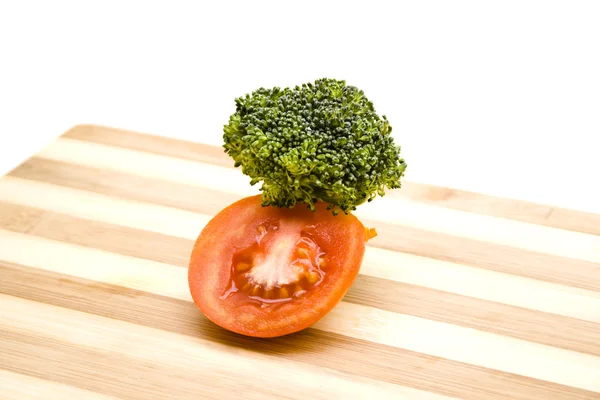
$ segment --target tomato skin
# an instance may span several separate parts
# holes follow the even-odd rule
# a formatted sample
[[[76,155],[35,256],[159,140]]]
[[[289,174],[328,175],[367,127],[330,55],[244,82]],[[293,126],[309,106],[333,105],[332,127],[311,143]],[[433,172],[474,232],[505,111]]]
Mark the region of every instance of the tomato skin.
[[[354,215],[341,213],[335,216],[321,204],[317,204],[317,209],[314,213],[301,204],[292,209],[261,206],[260,194],[242,199],[230,205],[217,214],[199,234],[191,253],[188,271],[188,283],[194,303],[209,320],[226,329],[246,336],[263,337],[276,337],[299,331],[313,325],[338,304],[351,286],[359,272],[365,249],[365,227]],[[260,307],[253,304],[238,304],[223,296],[231,282],[232,261],[236,253],[248,248],[256,243],[256,231],[267,221],[274,221],[293,226],[301,227],[314,238],[326,255],[327,266],[325,276],[321,283],[307,291],[305,295],[273,307]],[[283,231],[274,235],[287,235]]]

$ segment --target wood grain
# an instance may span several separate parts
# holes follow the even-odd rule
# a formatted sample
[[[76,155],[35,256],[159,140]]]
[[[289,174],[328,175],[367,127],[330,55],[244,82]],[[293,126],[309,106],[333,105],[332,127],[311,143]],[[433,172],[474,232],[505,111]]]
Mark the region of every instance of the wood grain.
[[[8,400],[35,400],[46,399],[59,400],[76,399],[99,400],[116,400],[117,398],[100,394],[84,389],[59,383],[54,381],[50,381],[16,373],[5,370],[0,370],[0,393],[2,393],[2,398]]]
[[[97,126],[78,126],[0,179],[0,398],[180,399],[216,398],[282,399],[319,398],[446,399],[600,399],[600,215],[410,182],[356,213],[366,225],[376,227],[380,236],[369,243],[358,279],[341,303],[321,321],[303,332],[270,340],[249,338],[227,332],[204,318],[192,303],[187,286],[187,263],[194,239],[211,217],[226,205],[256,191],[220,148]]]
[[[597,339],[597,333],[600,328],[600,314],[590,313],[585,307],[590,304],[597,304],[596,308],[600,308],[600,295],[583,291],[567,292],[568,287],[540,286],[539,282],[517,279],[513,282],[506,282],[510,275],[482,273],[477,269],[466,270],[457,265],[412,257],[408,255],[382,252],[375,250],[367,253],[362,270],[357,282],[347,295],[345,301],[379,308],[395,312],[428,318],[508,335],[568,349],[600,355],[600,343]],[[48,213],[40,218],[40,223],[28,234],[41,237],[165,263],[183,267],[187,266],[191,241],[148,232],[80,219],[60,214]],[[478,292],[471,289],[487,279],[502,283],[513,290],[496,297],[490,297],[490,290]],[[520,301],[526,295],[541,299],[541,304]],[[394,274],[388,267],[388,262],[399,262]],[[462,288],[451,282],[467,281],[469,285]],[[11,237],[0,234],[6,243],[10,243]],[[437,284],[430,276],[441,276]],[[4,252],[5,260],[12,257]],[[564,314],[567,318],[562,317],[556,312]]]
[[[117,320],[131,322],[139,325],[226,344],[235,348],[252,349],[261,353],[285,357],[291,360],[353,373],[395,384],[412,386],[436,393],[442,393],[468,399],[495,398],[533,399],[537,398],[594,399],[595,394],[563,386],[456,362],[423,354],[393,348],[313,329],[308,329],[297,334],[268,340],[245,337],[226,331],[212,324],[204,318],[198,318],[196,308],[190,303],[145,292],[85,280],[13,265],[4,264],[3,273],[10,273],[12,278],[8,292],[23,293],[26,299]],[[364,357],[365,350],[370,357]]]
[[[153,218],[157,218],[161,209],[165,211],[163,220],[177,218],[171,208],[195,212],[205,216],[177,213],[182,216],[173,227],[183,231],[168,233],[177,236],[186,235],[183,228],[189,225],[189,220],[199,224],[201,219],[207,223],[209,215],[214,215],[222,208],[222,204],[230,204],[243,196],[211,189],[93,168],[40,158],[33,158],[11,172],[10,176],[27,180],[0,180],[0,186],[5,188],[4,199],[17,203],[38,206],[42,198],[57,198],[58,207],[65,207],[66,198],[78,198],[86,216],[94,212],[104,214],[97,218],[109,218],[108,213],[114,213],[110,220],[123,224],[127,222],[123,217],[137,215],[146,222],[147,226],[140,226],[141,230],[158,231],[149,226]],[[563,283],[591,290],[600,290],[600,264],[583,260],[568,258],[484,241],[473,238],[458,237],[448,234],[429,231],[416,227],[371,220],[362,218],[366,225],[376,227],[381,235],[369,245],[382,248],[455,262],[557,283]],[[169,210],[139,206],[134,210],[120,199],[167,206]],[[197,225],[192,225],[186,236],[191,239],[197,237]],[[65,187],[84,190],[80,191],[65,191]],[[31,180],[54,185],[37,185]],[[144,210],[150,210],[145,218],[141,215]],[[167,225],[159,222],[165,233]],[[90,191],[105,196],[93,196]],[[49,203],[45,202],[44,207],[50,207]],[[563,268],[567,262],[570,268]],[[79,210],[71,210],[72,214]]]

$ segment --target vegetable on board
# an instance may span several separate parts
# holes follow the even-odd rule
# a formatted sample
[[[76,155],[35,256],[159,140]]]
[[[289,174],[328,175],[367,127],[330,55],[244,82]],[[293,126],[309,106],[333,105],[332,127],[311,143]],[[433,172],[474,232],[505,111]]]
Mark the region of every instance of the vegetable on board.
[[[354,282],[362,263],[366,242],[376,236],[375,228],[366,228],[352,212],[360,205],[385,195],[385,189],[399,189],[406,165],[391,134],[392,128],[386,117],[378,115],[363,91],[340,80],[325,78],[291,88],[261,88],[235,100],[236,109],[224,127],[224,150],[250,179],[250,185],[260,184],[260,195],[247,197],[227,206],[212,219],[200,233],[191,254],[188,272],[189,287],[195,304],[206,317],[223,328],[243,335],[259,337],[275,337],[297,332],[314,324],[336,306]]]

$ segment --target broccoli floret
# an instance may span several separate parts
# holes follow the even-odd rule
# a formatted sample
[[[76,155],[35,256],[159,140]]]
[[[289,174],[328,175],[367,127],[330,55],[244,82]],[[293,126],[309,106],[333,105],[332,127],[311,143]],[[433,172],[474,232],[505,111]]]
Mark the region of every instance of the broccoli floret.
[[[366,201],[371,201],[378,195],[383,196],[386,188],[393,189],[400,188],[406,165],[405,161],[400,156],[400,147],[395,145],[391,134],[392,129],[385,115],[380,117],[363,91],[340,80],[324,78],[292,88],[260,88],[235,100],[236,110],[230,117],[223,134],[225,152],[233,158],[235,167],[242,166],[242,172],[251,178],[251,186],[262,181],[262,206],[293,207],[303,202],[313,211],[317,201],[325,202],[335,215],[338,208],[347,213]]]

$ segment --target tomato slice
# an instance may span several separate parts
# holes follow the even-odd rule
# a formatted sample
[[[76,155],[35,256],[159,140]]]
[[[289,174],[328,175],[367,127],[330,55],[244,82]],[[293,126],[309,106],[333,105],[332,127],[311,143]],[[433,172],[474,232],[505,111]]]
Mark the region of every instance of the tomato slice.
[[[299,331],[317,322],[339,302],[355,280],[362,262],[366,241],[376,233],[366,228],[355,216],[341,213],[335,216],[320,203],[314,212],[300,205],[293,208],[261,207],[260,196],[252,196],[233,203],[215,216],[200,233],[192,251],[188,272],[189,287],[195,304],[206,317],[223,328],[243,335],[259,337],[276,337]]]

